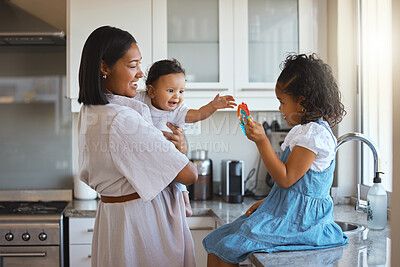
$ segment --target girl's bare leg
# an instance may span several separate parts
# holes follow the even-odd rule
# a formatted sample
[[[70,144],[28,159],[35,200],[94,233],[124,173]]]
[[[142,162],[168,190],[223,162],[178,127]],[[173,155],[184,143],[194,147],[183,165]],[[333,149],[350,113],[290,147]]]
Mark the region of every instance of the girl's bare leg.
[[[214,254],[208,254],[207,267],[236,267],[240,266],[238,264],[234,264],[226,262],[221,259]]]

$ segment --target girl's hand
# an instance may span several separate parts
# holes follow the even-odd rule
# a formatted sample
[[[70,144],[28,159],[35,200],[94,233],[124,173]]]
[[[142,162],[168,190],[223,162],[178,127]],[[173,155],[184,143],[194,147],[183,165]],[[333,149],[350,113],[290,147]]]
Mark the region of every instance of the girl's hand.
[[[252,120],[247,120],[245,127],[245,130],[247,138],[252,141],[256,143],[262,142],[263,141],[267,138],[265,132],[264,127],[260,124]]]
[[[217,95],[211,102],[212,107],[216,109],[233,108],[235,108],[233,107],[238,105],[232,101],[236,101],[235,100],[231,95],[221,96],[218,93]]]
[[[175,146],[181,153],[186,154],[187,149],[187,145],[185,139],[184,133],[182,129],[182,128],[176,126],[170,123],[167,123],[167,126],[171,129],[173,133],[162,131],[164,136],[168,138],[168,140],[172,142]]]
[[[253,213],[255,212],[265,199],[265,198],[255,203],[246,211],[245,215],[248,217]]]

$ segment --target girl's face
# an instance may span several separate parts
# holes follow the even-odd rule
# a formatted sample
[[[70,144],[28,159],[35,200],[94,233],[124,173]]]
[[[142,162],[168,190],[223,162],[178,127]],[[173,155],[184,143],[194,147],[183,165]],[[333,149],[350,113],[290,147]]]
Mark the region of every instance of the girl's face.
[[[275,90],[275,92],[276,96],[280,103],[279,109],[283,115],[289,127],[290,126],[294,126],[300,124],[301,120],[301,117],[303,113],[304,107],[299,104],[303,100],[303,96],[298,99],[297,99],[290,95],[284,92],[281,88],[281,84],[277,83]]]
[[[140,66],[141,61],[142,57],[139,49],[136,44],[132,44],[123,57],[121,58],[110,68],[106,65],[103,60],[101,68],[102,76],[107,74],[107,78],[103,79],[105,88],[108,93],[134,98],[135,97],[139,79],[143,77],[143,73]]]
[[[171,111],[176,109],[183,101],[184,97],[185,79],[185,75],[182,73],[175,73],[171,74],[165,75],[159,77],[153,84],[148,86],[147,90],[151,99],[153,106],[159,109],[163,110],[167,110]]]

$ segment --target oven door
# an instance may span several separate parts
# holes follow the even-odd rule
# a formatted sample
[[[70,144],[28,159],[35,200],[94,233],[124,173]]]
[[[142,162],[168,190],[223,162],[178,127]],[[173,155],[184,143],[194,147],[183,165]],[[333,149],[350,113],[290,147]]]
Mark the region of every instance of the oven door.
[[[27,246],[25,247],[9,246],[7,247],[0,247],[0,267],[39,267],[48,266],[55,267],[60,266],[60,246]]]

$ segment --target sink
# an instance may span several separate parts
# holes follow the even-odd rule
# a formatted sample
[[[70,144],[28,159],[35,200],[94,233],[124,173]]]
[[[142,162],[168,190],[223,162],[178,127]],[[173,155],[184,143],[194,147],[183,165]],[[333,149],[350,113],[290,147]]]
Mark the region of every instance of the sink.
[[[366,228],[362,225],[354,223],[345,222],[339,221],[335,221],[341,228],[343,232],[347,235],[349,235],[361,232],[365,230]]]

